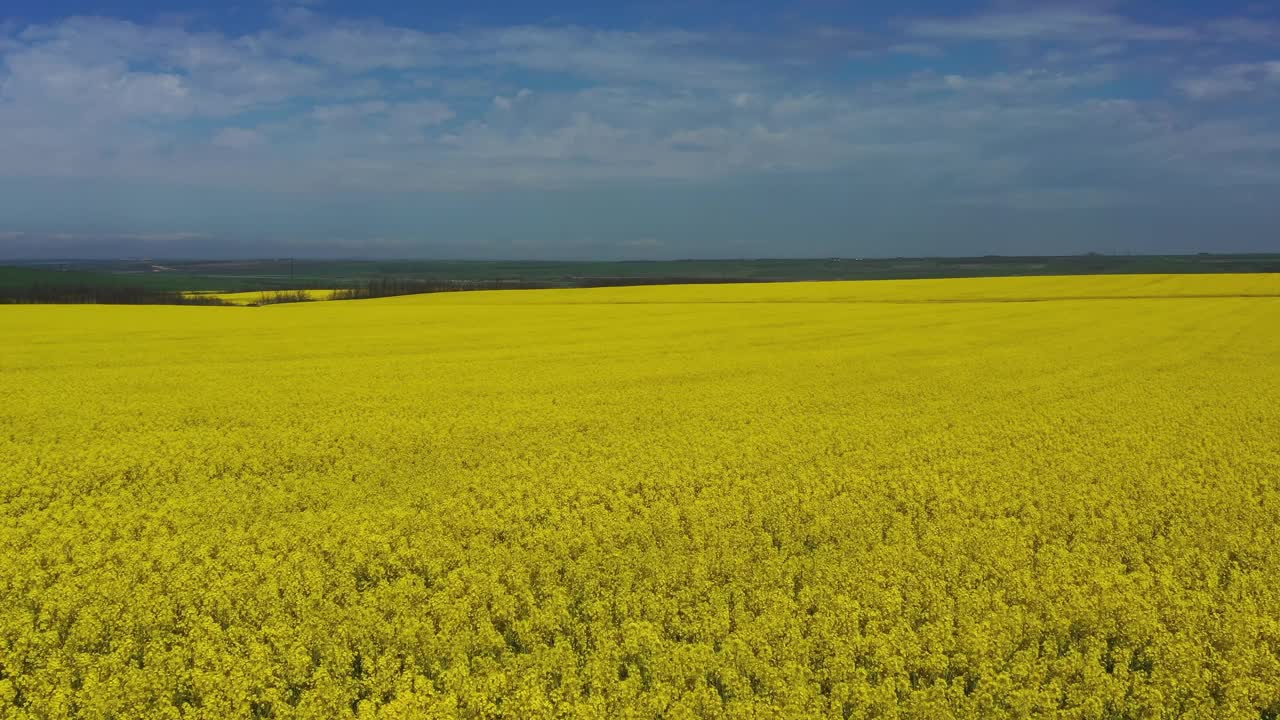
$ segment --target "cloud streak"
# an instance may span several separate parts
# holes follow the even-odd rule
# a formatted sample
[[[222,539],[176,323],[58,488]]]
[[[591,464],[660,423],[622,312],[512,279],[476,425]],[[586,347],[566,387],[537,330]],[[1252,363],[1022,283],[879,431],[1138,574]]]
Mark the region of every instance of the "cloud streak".
[[[1264,62],[1230,64],[1213,68],[1207,71],[1189,75],[1176,81],[1176,86],[1189,97],[1196,100],[1215,100],[1248,93],[1273,91],[1280,88],[1280,59]]]
[[[1053,40],[1075,42],[1094,42],[1108,40],[1122,40],[1146,42],[1183,41],[1196,39],[1198,33],[1194,28],[1155,25],[1136,22],[1115,14],[1077,7],[1047,7],[1015,12],[1002,12],[963,17],[916,19],[905,22],[907,33],[912,36],[941,40],[1000,41]]]

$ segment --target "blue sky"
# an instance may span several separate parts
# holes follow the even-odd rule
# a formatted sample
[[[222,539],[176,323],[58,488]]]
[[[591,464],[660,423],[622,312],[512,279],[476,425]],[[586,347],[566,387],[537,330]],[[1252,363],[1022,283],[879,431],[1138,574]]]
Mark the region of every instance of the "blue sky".
[[[1269,3],[986,3],[722,2],[718,0],[526,3],[252,2],[179,5],[149,1],[11,0],[0,9],[0,257],[264,255],[477,258],[642,258],[1044,254],[1086,252],[1280,251],[1280,14]]]

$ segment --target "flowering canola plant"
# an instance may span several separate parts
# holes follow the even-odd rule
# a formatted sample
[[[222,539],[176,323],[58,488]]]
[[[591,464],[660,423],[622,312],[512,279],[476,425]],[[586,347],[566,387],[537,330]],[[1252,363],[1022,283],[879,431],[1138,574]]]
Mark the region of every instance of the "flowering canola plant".
[[[479,292],[261,307],[0,306],[0,718],[1277,718],[1280,697],[1280,275],[1037,278]]]
[[[250,305],[257,304],[264,299],[269,298],[278,291],[249,291],[227,292],[201,291],[191,291],[183,294],[192,297],[204,297],[218,299],[230,304],[239,305]],[[335,293],[334,289],[308,289],[303,291],[309,299],[315,301],[330,300]],[[296,292],[294,291],[281,291],[285,292]]]

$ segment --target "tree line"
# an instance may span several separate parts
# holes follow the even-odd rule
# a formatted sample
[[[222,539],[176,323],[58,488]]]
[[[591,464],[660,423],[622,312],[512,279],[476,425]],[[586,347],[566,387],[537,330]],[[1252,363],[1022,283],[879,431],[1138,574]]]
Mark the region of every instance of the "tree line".
[[[202,295],[188,295],[177,291],[161,290],[132,285],[96,284],[83,282],[69,283],[36,282],[25,286],[0,287],[0,304],[88,304],[171,305],[231,305],[227,301],[214,297]]]

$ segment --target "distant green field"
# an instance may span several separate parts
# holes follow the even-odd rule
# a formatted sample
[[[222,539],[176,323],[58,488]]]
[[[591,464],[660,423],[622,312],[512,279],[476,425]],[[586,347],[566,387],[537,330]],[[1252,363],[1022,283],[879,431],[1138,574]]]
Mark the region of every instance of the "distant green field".
[[[1051,275],[1280,272],[1280,254],[1248,255],[1079,256],[935,258],[859,258],[584,262],[395,260],[391,261],[261,259],[230,261],[162,260],[32,262],[0,268],[0,291],[12,291],[36,285],[100,285],[136,287],[159,292],[199,291],[250,292],[263,290],[350,287],[378,278],[430,281],[497,281],[568,287],[667,283],[901,279]]]

